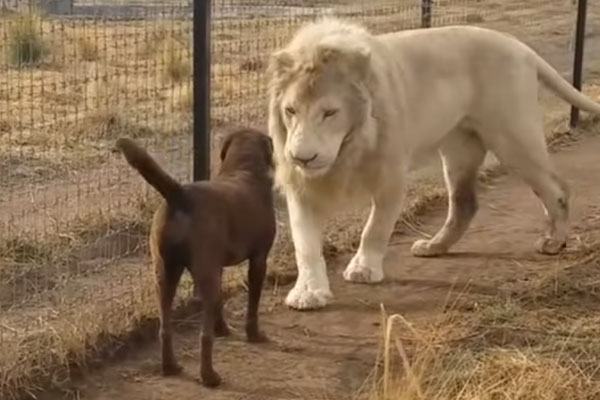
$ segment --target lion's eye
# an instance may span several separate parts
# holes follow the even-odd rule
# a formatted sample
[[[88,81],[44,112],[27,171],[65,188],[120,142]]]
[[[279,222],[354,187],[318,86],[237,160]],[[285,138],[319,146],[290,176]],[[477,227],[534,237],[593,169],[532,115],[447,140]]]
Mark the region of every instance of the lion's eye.
[[[336,114],[338,110],[332,109],[324,111],[323,117],[324,119],[332,116]]]
[[[295,115],[296,113],[295,109],[291,107],[287,107],[286,106],[285,111],[288,115]]]

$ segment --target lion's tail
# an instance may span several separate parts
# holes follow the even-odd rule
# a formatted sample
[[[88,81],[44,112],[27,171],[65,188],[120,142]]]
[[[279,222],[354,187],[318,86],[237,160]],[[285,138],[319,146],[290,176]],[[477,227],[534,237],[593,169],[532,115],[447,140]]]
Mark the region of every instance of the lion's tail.
[[[142,177],[162,195],[170,206],[180,208],[184,206],[184,193],[182,185],[175,180],[159,166],[157,162],[142,148],[129,138],[121,138],[117,140],[116,146],[124,155],[127,161],[133,168],[139,172]]]
[[[600,103],[595,102],[591,99],[576,89],[561,76],[559,72],[555,69],[539,55],[532,51],[536,58],[537,69],[540,80],[564,100],[574,106],[582,110],[600,115]]]

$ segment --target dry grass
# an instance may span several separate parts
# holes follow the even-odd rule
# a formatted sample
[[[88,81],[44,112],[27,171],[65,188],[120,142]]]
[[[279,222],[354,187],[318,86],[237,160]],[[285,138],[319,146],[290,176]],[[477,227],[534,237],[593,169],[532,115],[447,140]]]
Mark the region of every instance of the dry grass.
[[[175,40],[171,39],[163,42],[159,49],[160,60],[160,64],[164,65],[164,74],[166,78],[174,82],[178,83],[190,78],[191,74],[191,60],[189,54],[189,45],[182,44]]]
[[[600,227],[594,225],[587,233],[590,241],[577,247],[553,273],[522,284],[507,291],[487,295],[470,293],[468,288],[460,293],[450,293],[443,312],[434,320],[412,322],[399,315],[388,316],[382,307],[382,342],[379,360],[372,376],[355,397],[361,400],[548,400],[573,399],[592,400],[600,397],[600,303],[600,241]]]
[[[98,60],[99,56],[99,51],[97,43],[89,37],[85,36],[80,36],[77,40],[79,52],[80,57],[85,61],[94,61]]]
[[[583,263],[570,270],[561,272],[559,278],[547,279],[523,290],[520,300],[498,307],[496,299],[489,299],[476,313],[462,312],[457,307],[448,311],[438,320],[425,326],[413,324],[400,315],[384,316],[381,360],[373,377],[357,395],[357,399],[380,400],[495,400],[499,399],[524,400],[596,399],[600,394],[597,365],[600,361],[600,344],[597,333],[600,326],[596,313],[600,304],[600,297],[586,301],[585,307],[566,294],[578,295],[582,283],[598,288],[599,276],[597,264],[590,265]],[[546,303],[533,306],[529,301],[531,292],[550,295],[552,307]],[[563,283],[563,296],[558,296],[548,287],[556,279]],[[536,326],[541,319],[548,326],[545,330]],[[511,327],[513,335],[506,335],[507,326]],[[587,278],[581,280],[581,271]],[[588,286],[587,291],[595,290]]]
[[[4,355],[0,364],[0,392],[3,398],[12,399],[25,392],[34,393],[39,385],[56,384],[67,378],[70,369],[87,362],[100,351],[134,329],[140,323],[156,315],[152,276],[139,266],[139,257],[128,261],[128,257],[145,249],[145,240],[153,207],[146,198],[139,197],[137,206],[138,214],[124,213],[98,214],[72,225],[69,232],[64,231],[57,235],[16,237],[2,243],[0,250],[0,306],[2,313],[0,320],[0,351]],[[124,283],[136,281],[134,285]],[[107,268],[116,264],[116,268]]]
[[[7,42],[8,52],[7,56],[9,63],[18,68],[37,65],[41,62],[48,51],[47,45],[42,36],[42,19],[40,15],[36,13],[18,15],[7,19]]]
[[[54,151],[61,151],[63,159],[72,156],[80,159],[86,155],[71,153],[72,147],[89,148],[94,157],[95,144],[111,137],[105,134],[104,125],[111,125],[115,121],[127,121],[127,125],[136,125],[149,132],[167,132],[171,136],[191,119],[191,109],[182,106],[190,80],[189,49],[179,40],[192,25],[188,23],[173,23],[166,26],[159,25],[155,28],[139,22],[122,25],[111,22],[96,23],[92,26],[31,15],[22,17],[24,21],[36,21],[35,29],[31,29],[52,53],[45,63],[35,68],[11,68],[8,62],[2,67],[7,67],[0,76],[0,97],[1,101],[0,118],[3,134],[0,138],[0,151],[9,152],[17,146],[26,147],[30,153],[53,157]],[[4,19],[0,29],[0,48],[11,49],[11,27],[24,25],[4,24]],[[154,29],[157,37],[161,37],[160,46],[148,45],[149,41],[155,44]],[[150,53],[142,54],[145,47],[153,47]]]

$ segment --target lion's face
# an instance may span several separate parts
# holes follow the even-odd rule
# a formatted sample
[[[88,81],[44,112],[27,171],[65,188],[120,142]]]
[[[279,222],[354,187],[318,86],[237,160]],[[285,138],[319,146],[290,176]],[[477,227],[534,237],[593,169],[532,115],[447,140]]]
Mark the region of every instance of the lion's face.
[[[362,82],[370,54],[359,49],[342,50],[327,46],[317,48],[315,57],[309,60],[300,60],[293,55],[284,52],[274,56],[275,76],[280,78],[272,94],[270,117],[273,123],[271,133],[278,137],[280,157],[287,163],[292,165],[305,176],[309,178],[325,175],[333,167],[365,120],[368,112],[368,103],[365,97]]]
[[[305,175],[310,177],[323,175],[332,167],[344,146],[351,138],[353,128],[364,112],[359,99],[354,98],[356,94],[351,84],[345,81],[343,77],[332,74],[324,74],[315,80],[312,85],[308,85],[305,78],[290,84],[283,93],[279,107],[280,114],[287,133],[284,149],[284,154],[288,161],[293,164]]]

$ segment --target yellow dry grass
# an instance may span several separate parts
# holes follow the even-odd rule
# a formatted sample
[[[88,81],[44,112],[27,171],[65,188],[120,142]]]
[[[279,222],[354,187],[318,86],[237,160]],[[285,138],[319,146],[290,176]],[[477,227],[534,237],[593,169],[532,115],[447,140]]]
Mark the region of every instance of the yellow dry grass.
[[[377,377],[358,394],[357,398],[371,400],[536,400],[593,399],[600,394],[600,385],[593,377],[593,370],[583,368],[573,354],[573,349],[569,349],[569,339],[547,337],[551,346],[545,349],[511,346],[468,346],[461,342],[469,339],[469,334],[455,325],[460,316],[447,317],[420,330],[398,313],[385,318],[384,324],[382,360]]]
[[[40,29],[42,22],[42,18],[40,14],[36,13],[29,13],[31,14],[17,15],[6,18],[5,24],[6,28],[5,36],[6,38],[6,50],[5,54],[6,60],[9,64],[16,68],[23,68],[35,66],[42,62],[47,52],[47,46]]]
[[[382,329],[380,351],[377,364],[371,376],[356,395],[355,400],[547,400],[573,399],[592,400],[600,397],[599,369],[600,357],[600,320],[598,316],[600,283],[598,227],[592,227],[592,239],[578,248],[551,274],[541,277],[512,289],[507,296],[474,294],[467,288],[460,293],[449,293],[443,309],[434,319],[409,321],[401,314],[388,315],[382,305]]]

